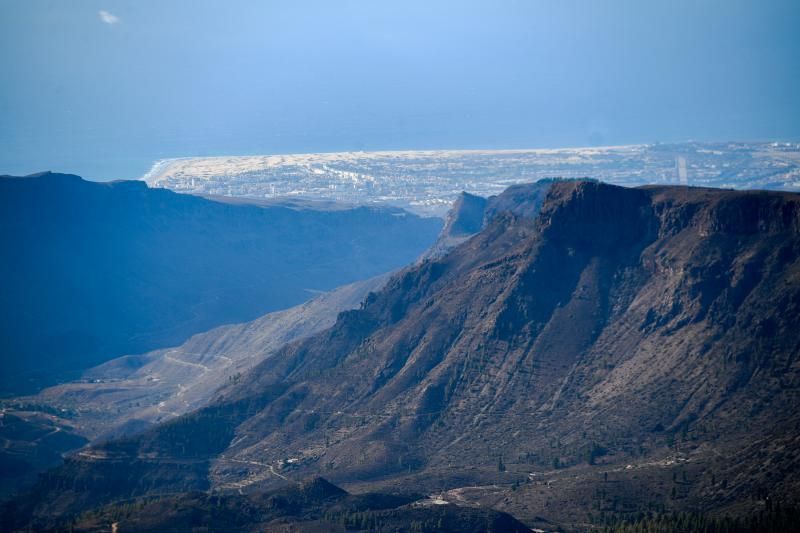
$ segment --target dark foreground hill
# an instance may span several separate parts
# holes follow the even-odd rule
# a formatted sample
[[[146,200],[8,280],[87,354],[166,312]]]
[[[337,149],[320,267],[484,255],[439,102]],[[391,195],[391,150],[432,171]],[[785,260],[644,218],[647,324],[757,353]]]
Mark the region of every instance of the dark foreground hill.
[[[46,173],[24,178],[0,177],[0,246],[4,252],[0,268],[0,393],[25,392],[59,378],[78,376],[81,370],[118,356],[181,343],[191,335],[225,323],[241,322],[306,301],[315,291],[324,290],[393,270],[413,261],[435,238],[442,223],[437,219],[423,219],[397,209],[316,207],[305,204],[241,205],[178,194],[162,189],[149,189],[144,182],[94,183],[69,175]]]
[[[800,486],[800,195],[670,187],[630,189],[589,182],[555,182],[537,209],[527,209],[539,189],[515,188],[492,202],[501,206],[480,233],[443,255],[400,272],[358,310],[342,313],[332,328],[292,344],[223,389],[208,407],[133,437],[86,449],[43,477],[33,493],[17,501],[14,516],[46,521],[133,496],[191,490],[238,494],[318,473],[352,491],[397,491],[410,486],[449,501],[503,510],[532,525],[548,520],[576,530],[614,520],[687,512],[748,516],[796,505]]]
[[[392,495],[373,493],[352,495],[322,478],[313,478],[297,484],[270,491],[245,495],[213,495],[195,492],[174,496],[137,500],[107,506],[97,511],[84,514],[62,525],[72,531],[106,531],[114,527],[119,533],[146,531],[285,531],[326,532],[338,531],[413,532],[458,532],[477,531],[491,533],[522,533],[530,530],[508,514],[490,510],[442,504],[414,494]]]

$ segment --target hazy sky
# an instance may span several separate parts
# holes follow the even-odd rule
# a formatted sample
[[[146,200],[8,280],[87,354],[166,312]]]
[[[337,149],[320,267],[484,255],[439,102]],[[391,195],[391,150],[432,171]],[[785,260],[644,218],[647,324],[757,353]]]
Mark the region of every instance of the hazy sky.
[[[45,169],[74,172],[95,179],[139,177],[156,158],[198,155],[392,149],[552,147],[700,139],[795,139],[800,138],[800,0],[590,1],[348,1],[48,0],[0,0],[0,173],[23,174]]]

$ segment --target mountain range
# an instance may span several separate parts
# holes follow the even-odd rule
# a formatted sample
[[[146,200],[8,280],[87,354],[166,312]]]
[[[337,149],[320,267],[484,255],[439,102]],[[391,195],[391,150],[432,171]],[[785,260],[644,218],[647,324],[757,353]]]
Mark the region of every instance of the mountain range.
[[[464,196],[448,220],[438,249],[396,274],[365,298],[359,309],[342,311],[330,327],[288,343],[211,394],[203,407],[136,433],[86,447],[40,478],[34,489],[5,508],[6,525],[44,527],[71,523],[93,508],[107,523],[120,514],[119,504],[132,498],[189,498],[205,513],[221,504],[191,491],[225,498],[234,507],[322,476],[353,494],[408,494],[408,488],[454,510],[482,508],[509,513],[529,527],[582,529],[607,525],[609,517],[627,519],[681,511],[748,516],[797,505],[800,492],[800,331],[800,195],[786,193],[661,186],[625,188],[592,181],[549,181],[513,187],[487,201]],[[139,523],[148,511],[128,510],[118,528]],[[296,512],[293,519],[332,521],[333,514]]]
[[[414,260],[435,238],[442,224],[438,218],[421,218],[396,208],[344,206],[300,201],[241,202],[179,194],[163,189],[151,189],[142,181],[88,182],[77,176],[46,172],[26,177],[0,177],[0,238],[5,256],[0,266],[0,353],[0,395],[29,393],[47,385],[79,377],[82,371],[116,357],[180,344],[195,334],[220,325],[250,321],[266,313],[302,303],[315,294],[397,269]]]

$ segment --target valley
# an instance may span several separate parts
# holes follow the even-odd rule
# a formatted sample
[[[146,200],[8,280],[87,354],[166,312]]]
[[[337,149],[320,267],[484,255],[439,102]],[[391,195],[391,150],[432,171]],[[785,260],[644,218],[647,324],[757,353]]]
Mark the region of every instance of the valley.
[[[233,203],[149,188],[142,181],[90,182],[75,176],[47,172],[25,177],[0,177],[0,239],[7,253],[0,267],[0,290],[5,304],[0,309],[0,396],[31,394],[46,386],[80,377],[83,371],[114,358],[179,345],[193,335],[221,325],[246,322],[268,313],[301,304],[313,295],[397,269],[414,260],[435,239],[441,227],[440,219],[419,217],[393,207],[337,207],[311,202]]]
[[[788,193],[666,186],[620,187],[595,181],[547,180],[513,187],[489,199],[459,196],[435,245],[418,262],[341,300],[338,310],[296,336],[265,344],[257,332],[285,322],[280,312],[243,326],[211,330],[178,349],[166,349],[144,357],[140,377],[173,373],[163,401],[129,413],[149,424],[93,443],[41,477],[32,491],[14,501],[16,515],[42,527],[107,504],[113,517],[118,501],[187,496],[195,491],[234,502],[300,486],[318,475],[353,494],[407,494],[411,486],[424,508],[497,510],[540,530],[580,530],[650,517],[764,517],[776,524],[787,519],[772,506],[790,510],[798,506],[800,350],[795,321],[800,311],[800,196]],[[41,393],[52,403],[94,394],[103,402],[115,397],[114,382],[64,385]],[[250,350],[263,354],[231,379],[204,380]],[[140,368],[126,373],[124,359],[91,372],[130,380]],[[192,376],[201,394],[194,397],[183,376]],[[128,512],[131,525],[146,515]],[[290,520],[312,520],[296,510]]]
[[[34,396],[16,400],[33,404],[44,404],[71,413],[71,422],[80,428],[81,434],[96,440],[123,434],[127,431],[140,431],[149,425],[168,420],[204,406],[218,388],[240,379],[255,365],[269,358],[287,343],[307,336],[332,326],[339,312],[358,307],[369,292],[379,289],[389,275],[382,275],[321,294],[298,306],[268,314],[248,323],[222,326],[192,337],[179,347],[162,349],[136,356],[127,356],[110,361],[86,371],[82,380],[58,385],[44,390]]]

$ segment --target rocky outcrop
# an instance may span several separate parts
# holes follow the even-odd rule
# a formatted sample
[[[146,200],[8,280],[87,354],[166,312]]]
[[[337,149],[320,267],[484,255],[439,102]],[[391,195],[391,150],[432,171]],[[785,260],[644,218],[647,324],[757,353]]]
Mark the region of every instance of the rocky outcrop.
[[[505,213],[532,219],[537,216],[546,195],[552,184],[560,180],[547,179],[539,181],[533,184],[511,186],[500,195],[484,198],[463,192],[459,196],[454,203],[445,219],[445,224],[436,241],[422,257],[424,259],[435,259],[442,256],[455,247],[479,232],[499,213]]]

